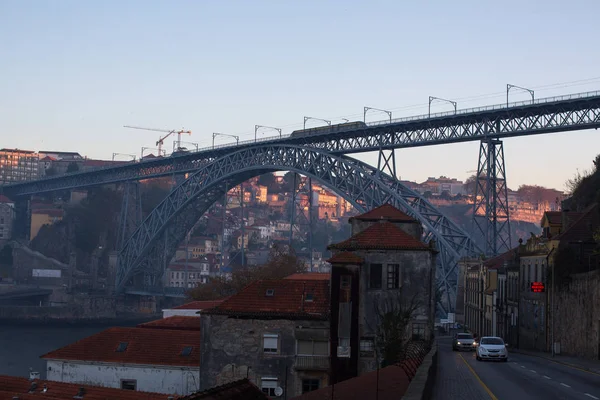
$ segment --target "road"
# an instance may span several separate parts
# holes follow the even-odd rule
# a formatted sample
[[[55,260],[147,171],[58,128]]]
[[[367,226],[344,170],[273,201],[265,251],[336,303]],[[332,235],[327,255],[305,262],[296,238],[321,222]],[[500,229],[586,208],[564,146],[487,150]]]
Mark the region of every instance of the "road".
[[[489,399],[496,400],[557,399],[600,400],[600,375],[553,362],[542,358],[509,352],[509,361],[505,363],[492,361],[482,362],[476,361],[474,352],[452,352],[450,338],[439,338],[438,369],[433,394],[433,400],[450,400],[454,399],[469,400]]]

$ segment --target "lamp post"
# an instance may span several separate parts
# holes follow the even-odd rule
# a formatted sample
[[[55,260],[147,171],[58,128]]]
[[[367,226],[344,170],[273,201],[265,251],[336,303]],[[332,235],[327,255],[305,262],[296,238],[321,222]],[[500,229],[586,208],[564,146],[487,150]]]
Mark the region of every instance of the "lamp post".
[[[433,96],[429,96],[428,116],[429,118],[431,115],[431,105],[434,100],[436,100],[446,102],[451,104],[452,106],[453,104],[455,115],[457,111],[457,102],[450,100]]]
[[[319,118],[306,116],[305,115],[304,120],[303,129],[306,129],[306,122],[309,120],[315,120],[324,122],[328,125],[331,126],[331,122],[332,121]]]
[[[366,122],[366,115],[369,110],[373,110],[382,112],[386,113],[389,117],[390,124],[392,121],[392,112],[387,110],[380,109],[372,107],[364,107],[363,116],[363,122],[367,123]]]
[[[534,90],[533,90],[515,85],[509,84],[507,84],[506,95],[506,100],[507,108],[509,105],[509,91],[514,88],[529,92],[532,98],[532,104],[534,103],[535,99]]]
[[[230,137],[236,139],[236,145],[239,145],[239,136],[222,133],[213,133],[212,136],[212,146],[214,150],[215,144],[214,145],[216,136],[221,136]]]
[[[119,153],[113,153],[112,156],[112,161],[115,161],[115,157],[121,155],[119,156],[124,156],[131,157],[133,161],[136,161],[136,155],[131,154]]]
[[[262,128],[265,129],[269,129],[277,131],[279,133],[280,139],[282,136],[282,131],[280,128],[270,127],[272,126],[255,125],[255,143],[257,140],[257,131]]]

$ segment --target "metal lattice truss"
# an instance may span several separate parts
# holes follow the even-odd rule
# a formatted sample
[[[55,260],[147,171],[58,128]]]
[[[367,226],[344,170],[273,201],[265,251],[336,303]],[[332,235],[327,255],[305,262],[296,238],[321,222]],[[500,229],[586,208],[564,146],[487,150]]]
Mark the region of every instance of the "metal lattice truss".
[[[438,211],[417,193],[407,188],[388,175],[379,173],[377,169],[354,159],[337,157],[323,151],[297,146],[266,146],[243,149],[220,158],[200,169],[172,191],[153,211],[129,239],[119,254],[116,284],[117,291],[121,291],[130,283],[136,284],[136,276],[149,271],[155,276],[153,286],[157,286],[164,269],[161,265],[148,266],[149,260],[159,258],[162,253],[167,261],[174,252],[175,248],[198,218],[215,202],[223,196],[227,187],[231,187],[266,172],[286,170],[295,172],[316,180],[331,189],[351,203],[354,207],[363,212],[386,203],[391,203],[421,221],[427,231],[425,240],[436,238],[441,254],[442,266],[438,274],[440,283],[446,292],[445,311],[453,309],[456,293],[456,263],[461,256],[471,256],[476,248],[470,238],[457,226]]]
[[[503,146],[502,141],[495,139],[481,141],[476,182],[475,199],[473,211],[473,232],[484,238],[485,243],[484,254],[490,257],[509,251],[511,247],[511,233],[510,228],[508,198]]]
[[[258,142],[253,141],[241,142],[237,145],[227,145],[160,159],[132,163],[124,166],[108,168],[4,186],[4,194],[12,197],[52,191],[150,178],[196,171],[216,159],[239,149],[260,145],[286,144],[308,146],[325,150],[337,154],[346,154],[397,148],[403,148],[489,139],[591,129],[600,127],[600,93],[596,92],[536,100],[534,104],[524,104],[493,106],[428,116],[421,116],[382,123],[372,123],[364,128],[331,134],[327,133],[307,136],[267,138]]]

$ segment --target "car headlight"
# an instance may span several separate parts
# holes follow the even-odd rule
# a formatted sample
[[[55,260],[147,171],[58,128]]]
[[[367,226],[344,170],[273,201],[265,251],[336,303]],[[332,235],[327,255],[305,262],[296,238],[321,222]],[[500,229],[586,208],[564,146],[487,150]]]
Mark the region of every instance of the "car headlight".
[[[476,346],[478,344],[475,342],[473,342],[473,346]]]
[[[481,347],[479,347],[479,351],[482,353],[487,353],[487,350],[485,348]]]
[[[458,341],[457,344],[460,345],[462,343]]]

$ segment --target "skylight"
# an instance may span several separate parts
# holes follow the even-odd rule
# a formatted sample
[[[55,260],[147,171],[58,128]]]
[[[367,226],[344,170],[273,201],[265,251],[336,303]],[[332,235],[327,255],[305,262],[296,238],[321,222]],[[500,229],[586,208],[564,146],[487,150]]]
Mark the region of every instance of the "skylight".
[[[273,295],[274,297],[274,289],[267,289],[266,292],[266,296],[272,297]]]
[[[182,356],[189,356],[191,354],[193,347],[191,346],[188,346],[184,347],[181,353]]]
[[[313,293],[306,293],[305,297],[305,301],[309,302],[313,301],[314,296]]]
[[[116,352],[123,352],[127,349],[128,345],[128,342],[120,342],[116,350]]]

